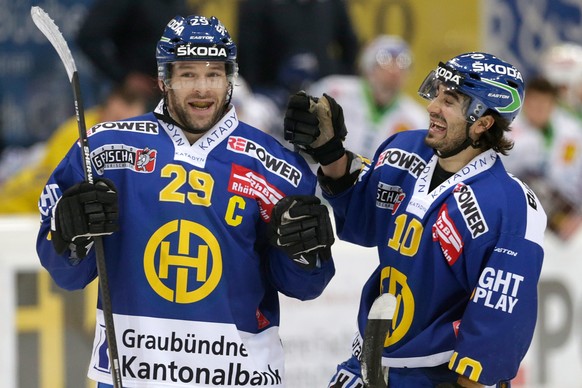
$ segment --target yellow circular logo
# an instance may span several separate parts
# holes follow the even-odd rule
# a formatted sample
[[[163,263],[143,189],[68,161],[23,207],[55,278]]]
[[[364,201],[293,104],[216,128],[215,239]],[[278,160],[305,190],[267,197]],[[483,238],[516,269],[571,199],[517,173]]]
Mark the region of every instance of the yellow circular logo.
[[[183,304],[194,303],[208,296],[216,287],[222,275],[222,259],[220,246],[215,236],[203,225],[187,220],[175,220],[167,223],[158,229],[149,240],[144,253],[144,268],[146,277],[150,285],[157,294],[169,301]],[[175,242],[177,236],[177,247],[170,244],[169,237]],[[192,240],[201,240],[199,243]]]
[[[385,340],[385,347],[391,346],[401,340],[411,327],[414,315],[415,307],[415,303],[414,296],[408,284],[406,275],[395,268],[391,267],[384,267],[381,272],[380,292],[387,292],[396,296],[397,301],[397,305],[392,324],[392,330]]]

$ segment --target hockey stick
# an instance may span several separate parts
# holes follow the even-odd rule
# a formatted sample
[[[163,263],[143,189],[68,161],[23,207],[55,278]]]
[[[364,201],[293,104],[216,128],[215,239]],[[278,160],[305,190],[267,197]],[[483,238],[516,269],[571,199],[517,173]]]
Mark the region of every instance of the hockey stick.
[[[361,360],[362,377],[365,388],[386,388],[388,384],[388,368],[382,368],[382,356],[385,340],[391,325],[396,308],[396,299],[394,295],[385,293],[375,299],[368,314],[368,319],[364,333]]]
[[[86,181],[93,184],[93,177],[90,159],[90,152],[86,130],[78,72],[72,55],[68,45],[58,27],[46,12],[38,6],[32,6],[31,11],[31,16],[36,26],[45,36],[54,47],[64,65],[73,89],[76,116]],[[101,293],[106,335],[108,345],[113,384],[114,388],[122,388],[121,373],[116,340],[107,272],[102,237],[94,236],[94,242],[96,253],[96,261]]]

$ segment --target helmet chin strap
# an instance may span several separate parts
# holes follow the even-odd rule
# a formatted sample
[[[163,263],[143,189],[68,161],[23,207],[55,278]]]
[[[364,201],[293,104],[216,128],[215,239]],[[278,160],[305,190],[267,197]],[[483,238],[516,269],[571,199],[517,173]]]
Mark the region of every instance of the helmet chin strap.
[[[456,155],[470,146],[476,149],[481,146],[479,140],[473,141],[469,135],[471,125],[467,124],[466,129],[466,139],[458,146],[447,152],[442,152],[436,149],[433,149],[436,155],[441,158],[445,159]]]

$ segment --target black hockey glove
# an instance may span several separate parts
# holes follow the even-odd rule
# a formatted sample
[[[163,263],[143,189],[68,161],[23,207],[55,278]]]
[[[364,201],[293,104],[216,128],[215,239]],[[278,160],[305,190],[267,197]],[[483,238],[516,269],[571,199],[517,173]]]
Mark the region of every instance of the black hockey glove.
[[[342,108],[333,98],[325,93],[320,99],[307,95],[303,90],[290,97],[284,119],[284,138],[293,144],[302,154],[306,155],[319,164],[327,165],[341,158],[345,152],[343,141],[347,135]]]
[[[273,209],[269,226],[269,239],[271,243],[284,251],[299,266],[306,269],[312,269],[320,266],[322,261],[331,259],[331,246],[335,241],[328,210],[316,196],[302,195],[285,197],[278,202]]]
[[[108,235],[118,230],[118,196],[113,182],[107,179],[99,179],[93,184],[85,182],[74,185],[65,191],[53,210],[53,217],[51,225],[51,238],[56,251],[60,254],[71,248],[73,258],[85,258],[92,244],[94,236]]]

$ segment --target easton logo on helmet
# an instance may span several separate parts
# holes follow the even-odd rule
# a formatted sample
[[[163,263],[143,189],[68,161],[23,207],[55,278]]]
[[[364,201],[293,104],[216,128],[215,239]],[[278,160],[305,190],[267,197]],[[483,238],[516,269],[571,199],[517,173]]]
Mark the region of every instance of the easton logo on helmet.
[[[224,47],[195,46],[188,44],[186,45],[181,45],[177,46],[176,51],[176,57],[180,58],[187,57],[195,58],[200,57],[214,57],[223,59],[227,59],[227,53]]]

